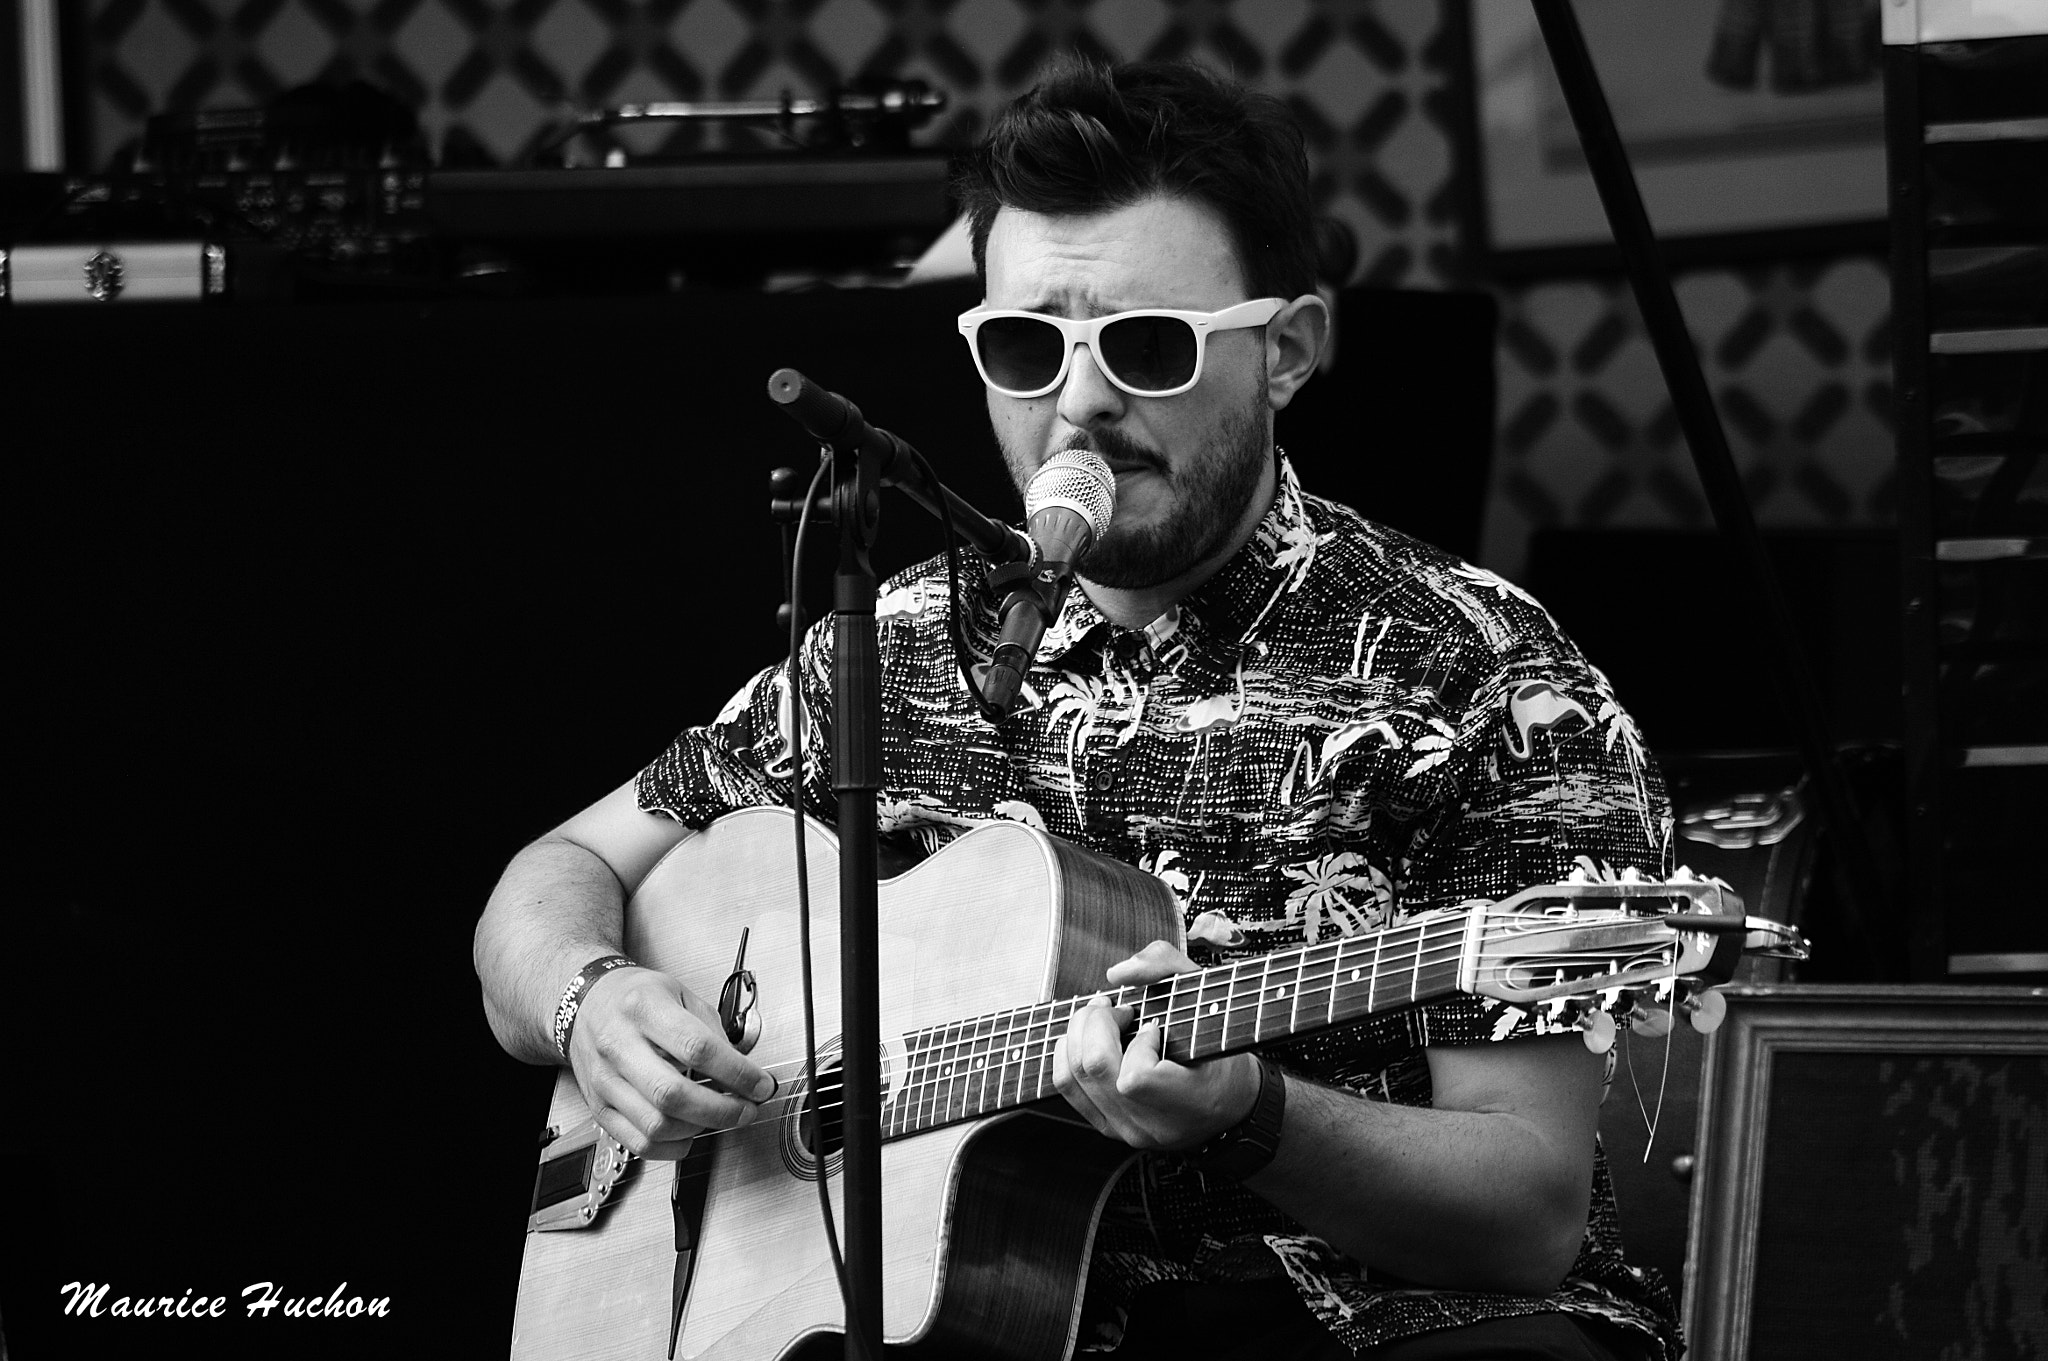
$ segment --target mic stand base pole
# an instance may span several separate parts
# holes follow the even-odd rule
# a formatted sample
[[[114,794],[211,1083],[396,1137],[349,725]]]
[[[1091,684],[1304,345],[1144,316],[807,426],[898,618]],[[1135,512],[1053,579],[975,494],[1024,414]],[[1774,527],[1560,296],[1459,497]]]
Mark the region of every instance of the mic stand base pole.
[[[834,456],[834,515],[840,531],[840,558],[835,580],[832,749],[840,859],[844,1251],[848,1318],[845,1342],[846,1361],[882,1361],[882,1204],[879,1103],[881,1093],[879,999],[877,795],[882,783],[879,644],[875,615],[877,580],[867,554],[877,525],[879,477],[873,456],[848,450]]]

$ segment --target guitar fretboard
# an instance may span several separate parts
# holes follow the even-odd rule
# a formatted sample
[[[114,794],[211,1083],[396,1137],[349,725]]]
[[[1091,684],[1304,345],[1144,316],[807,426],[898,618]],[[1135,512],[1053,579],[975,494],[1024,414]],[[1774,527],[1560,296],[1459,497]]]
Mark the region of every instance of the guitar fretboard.
[[[1204,1059],[1426,1002],[1455,991],[1466,925],[1462,919],[1448,919],[1237,961],[1140,987],[1109,990],[1102,994],[1113,1005],[1134,1009],[1137,1025],[1158,1024],[1164,1056],[1182,1062]],[[935,1027],[908,1035],[909,1065],[882,1112],[883,1136],[897,1138],[1055,1096],[1052,1053],[1076,1009],[1091,1004],[1091,996],[1060,999]]]

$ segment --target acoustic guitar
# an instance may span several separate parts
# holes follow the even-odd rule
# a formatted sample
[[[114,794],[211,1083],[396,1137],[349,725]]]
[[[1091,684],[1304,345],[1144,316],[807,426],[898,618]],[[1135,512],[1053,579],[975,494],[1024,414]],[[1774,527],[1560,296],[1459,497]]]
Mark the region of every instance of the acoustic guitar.
[[[1078,1122],[1051,1086],[1051,1053],[1073,1010],[1101,992],[1161,1026],[1162,1052],[1180,1062],[1221,1055],[1467,991],[1568,1014],[1580,999],[1669,990],[1685,979],[1725,980],[1744,948],[1803,953],[1796,931],[1750,917],[1718,881],[1555,884],[1397,927],[1199,970],[1141,988],[1104,989],[1104,969],[1155,939],[1182,939],[1179,906],[1160,880],[1017,823],[982,825],[880,888],[884,1341],[904,1354],[1060,1361],[1072,1351],[1098,1211],[1132,1151]],[[743,991],[752,1058],[781,1082],[754,1125],[701,1134],[683,1162],[643,1164],[595,1126],[567,1069],[556,1080],[529,1223],[514,1325],[513,1361],[597,1358],[769,1361],[843,1325],[843,1307],[820,1213],[818,1178],[839,1206],[837,852],[830,832],[807,823],[818,1056],[815,1088],[807,1077],[792,832],[786,810],[739,811],[684,839],[658,864],[627,905],[625,951],[707,998]]]

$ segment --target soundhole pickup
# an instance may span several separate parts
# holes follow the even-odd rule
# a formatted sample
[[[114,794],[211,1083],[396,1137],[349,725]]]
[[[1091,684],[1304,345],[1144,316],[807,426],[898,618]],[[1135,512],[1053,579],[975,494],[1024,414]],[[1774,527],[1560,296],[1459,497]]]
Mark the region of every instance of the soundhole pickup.
[[[539,1160],[528,1222],[529,1233],[589,1228],[614,1191],[636,1164],[626,1148],[591,1121],[585,1121],[546,1144]]]

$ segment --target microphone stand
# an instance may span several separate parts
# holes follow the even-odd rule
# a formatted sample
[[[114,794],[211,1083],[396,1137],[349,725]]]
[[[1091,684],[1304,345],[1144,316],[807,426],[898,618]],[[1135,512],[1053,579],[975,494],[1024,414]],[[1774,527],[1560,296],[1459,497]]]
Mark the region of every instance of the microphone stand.
[[[878,581],[869,556],[879,523],[880,453],[871,448],[833,449],[833,519],[839,531],[839,558],[834,577],[832,778],[840,856],[843,1173],[843,1234],[848,1312],[845,1354],[847,1361],[882,1361],[880,1064],[877,798],[882,782],[879,641],[875,615]]]
[[[1030,553],[1030,540],[986,517],[941,485],[925,483],[901,439],[867,425],[854,405],[815,385],[791,368],[770,377],[769,396],[820,442],[832,465],[831,520],[839,529],[839,562],[834,577],[832,762],[840,861],[843,1235],[847,1321],[846,1361],[882,1361],[881,1095],[877,797],[882,785],[879,640],[875,612],[878,584],[870,555],[879,523],[879,489],[894,485],[930,512],[949,507],[963,535],[999,564]],[[792,581],[790,609],[802,584]]]

